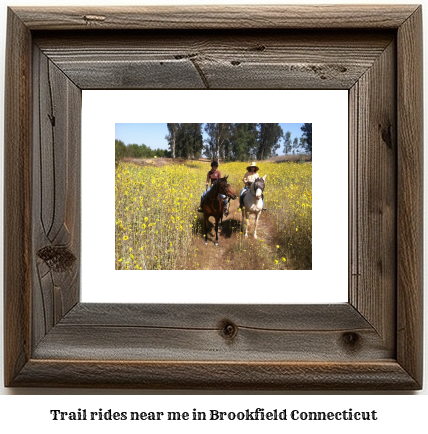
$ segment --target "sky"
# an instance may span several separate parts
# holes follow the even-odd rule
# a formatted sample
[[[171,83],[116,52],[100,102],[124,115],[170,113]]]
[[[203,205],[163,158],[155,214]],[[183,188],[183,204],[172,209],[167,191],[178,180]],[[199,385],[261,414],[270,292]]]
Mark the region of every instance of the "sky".
[[[152,149],[168,149],[168,144],[165,138],[168,132],[166,123],[115,123],[115,139],[123,141],[126,145],[131,144],[144,144]],[[295,137],[300,138],[302,134],[300,127],[304,124],[302,123],[279,123],[284,132],[290,131],[292,140]],[[279,143],[281,144],[280,149],[278,149],[278,155],[283,154],[283,140]],[[204,139],[207,138],[205,131],[203,131]]]

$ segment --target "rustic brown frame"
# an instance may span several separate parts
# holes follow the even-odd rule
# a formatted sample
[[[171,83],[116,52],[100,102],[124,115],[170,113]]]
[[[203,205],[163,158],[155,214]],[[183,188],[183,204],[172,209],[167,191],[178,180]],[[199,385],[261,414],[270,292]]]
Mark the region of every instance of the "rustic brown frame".
[[[123,387],[156,388],[361,389],[418,389],[422,387],[422,35],[421,6],[366,6],[306,6],[81,8],[13,8],[8,10],[6,81],[5,166],[5,386]],[[81,88],[164,88],[340,88],[349,90],[350,152],[349,259],[349,302],[336,305],[113,305],[83,304],[79,300],[80,210],[80,118]]]

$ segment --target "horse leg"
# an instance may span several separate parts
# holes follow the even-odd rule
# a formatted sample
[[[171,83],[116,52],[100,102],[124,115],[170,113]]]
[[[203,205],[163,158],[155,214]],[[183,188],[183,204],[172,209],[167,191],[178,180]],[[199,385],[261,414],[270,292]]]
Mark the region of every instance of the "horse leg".
[[[248,231],[250,224],[250,219],[249,221],[250,215],[250,214],[245,211],[245,217],[246,223],[245,230],[246,228],[245,233],[245,237],[248,237]]]
[[[205,245],[207,245],[208,244],[207,237],[208,222],[208,218],[210,218],[206,215],[204,216],[205,224]]]
[[[260,214],[260,212],[258,212],[255,217],[255,225],[254,234],[254,238],[257,239],[257,235],[256,233],[257,229],[258,221]]]
[[[245,226],[245,210],[242,208],[242,232],[244,232]]]
[[[215,245],[218,246],[218,228],[219,224],[218,223],[219,221],[217,217],[215,220],[215,232],[216,236]]]

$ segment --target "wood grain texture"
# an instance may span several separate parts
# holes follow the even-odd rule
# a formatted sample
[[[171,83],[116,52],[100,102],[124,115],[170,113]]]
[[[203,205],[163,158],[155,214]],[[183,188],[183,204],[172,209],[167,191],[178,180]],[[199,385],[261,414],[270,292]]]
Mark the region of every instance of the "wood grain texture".
[[[159,32],[120,33],[103,33],[102,37],[89,37],[89,32],[82,32],[79,37],[65,37],[56,32],[35,37],[35,43],[80,89],[97,89],[101,88],[118,89],[234,89],[349,89],[374,63],[395,37],[391,31],[371,33],[366,30],[362,32],[312,31],[308,33],[294,31],[260,31],[251,33],[221,30],[223,31]]]
[[[422,42],[422,8],[420,7],[400,29],[398,33],[399,54],[398,59],[398,137],[400,145],[398,153],[398,244],[397,271],[398,275],[397,300],[400,307],[397,320],[397,358],[402,365],[418,382],[422,383],[423,357],[422,339],[423,321],[423,245],[423,87]]]
[[[339,361],[351,362],[375,359],[392,359],[395,353],[387,348],[379,335],[350,304],[330,305],[288,305],[143,305],[80,304],[55,327],[38,346],[33,354],[34,358],[43,359],[103,360],[192,361],[290,361]],[[227,327],[233,327],[234,333],[226,333]]]
[[[412,390],[419,387],[403,368],[398,363],[391,361],[356,363],[335,363],[325,362],[313,363],[303,362],[299,363],[275,362],[168,362],[113,362],[97,360],[92,362],[72,360],[63,361],[57,360],[30,360],[15,379],[14,384],[18,386],[59,387],[81,387],[167,389],[177,388],[182,389],[199,389],[204,388],[230,390],[246,389],[255,390],[394,390]]]
[[[4,199],[4,286],[5,290],[4,299],[5,342],[4,347],[5,357],[4,370],[5,382],[9,383],[23,367],[30,356],[31,334],[30,330],[31,280],[31,257],[32,253],[30,232],[31,218],[29,212],[31,200],[30,181],[30,165],[31,157],[29,145],[31,134],[31,108],[30,103],[31,63],[31,40],[29,31],[14,14],[8,11],[7,42],[5,76],[5,110]]]
[[[183,328],[217,330],[222,322],[227,320],[240,326],[244,326],[256,329],[267,329],[267,324],[270,330],[301,330],[317,330],[321,331],[361,329],[367,330],[372,328],[354,308],[347,303],[322,305],[299,304],[283,305],[258,304],[252,305],[202,304],[115,304],[93,303],[78,303],[61,322],[63,325],[114,326],[126,326],[166,328]]]
[[[234,29],[306,29],[355,28],[396,29],[413,13],[417,6],[411,5],[297,5],[290,6],[282,5],[263,6],[259,5],[231,6],[225,5],[217,6],[204,6],[126,7],[51,7],[44,8],[14,7],[13,9],[25,25],[32,30],[75,30],[88,28],[95,29],[210,29],[215,28]]]
[[[350,139],[350,175],[352,188],[351,201],[351,217],[350,234],[352,278],[350,292],[350,301],[365,318],[372,324],[384,341],[385,345],[391,348],[395,348],[396,308],[395,296],[396,288],[396,216],[397,148],[396,101],[395,96],[396,88],[395,63],[396,52],[395,43],[391,42],[369,70],[360,78],[350,94],[352,104],[350,108],[351,128],[354,132]]]
[[[33,263],[34,274],[33,309],[44,314],[33,317],[33,347],[39,342],[79,300],[80,276],[78,258],[80,251],[80,155],[81,91],[44,55],[34,46],[33,53],[33,152],[32,213],[33,217],[32,236],[32,245],[35,252]]]
[[[422,96],[421,11],[417,6],[380,6],[260,7],[238,8],[9,8],[6,75],[5,189],[5,245],[5,382],[7,386],[80,386],[87,387],[317,389],[417,389],[422,387]],[[105,305],[79,303],[80,215],[80,132],[81,90],[87,88],[342,88],[349,89],[350,125],[350,196],[349,303],[334,305]]]

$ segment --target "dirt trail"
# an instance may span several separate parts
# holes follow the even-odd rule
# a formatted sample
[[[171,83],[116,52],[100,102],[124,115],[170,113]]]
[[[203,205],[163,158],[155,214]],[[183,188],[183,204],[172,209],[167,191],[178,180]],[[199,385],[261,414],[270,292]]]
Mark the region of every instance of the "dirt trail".
[[[286,268],[276,248],[275,236],[276,230],[275,225],[268,211],[262,213],[259,219],[257,231],[258,240],[254,238],[254,215],[250,215],[250,225],[247,239],[242,232],[242,213],[239,209],[239,198],[230,201],[229,216],[223,219],[223,223],[218,233],[219,246],[215,246],[215,237],[214,218],[210,217],[208,232],[208,245],[204,244],[203,229],[194,237],[193,246],[193,264],[192,268],[199,269],[221,270],[258,269],[282,269]],[[232,185],[233,190],[239,196],[240,186]],[[202,229],[203,227],[203,214],[201,213],[198,220]]]

